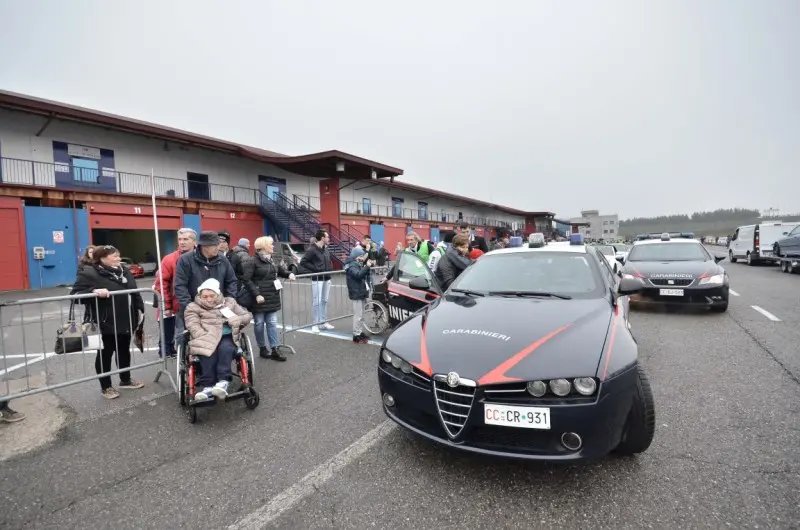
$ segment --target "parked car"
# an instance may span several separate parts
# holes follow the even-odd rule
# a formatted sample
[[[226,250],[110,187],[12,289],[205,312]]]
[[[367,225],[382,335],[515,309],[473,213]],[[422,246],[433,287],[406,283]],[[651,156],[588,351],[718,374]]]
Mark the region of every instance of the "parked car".
[[[789,231],[784,231],[782,234],[783,238],[778,239],[774,244],[773,248],[775,257],[800,257],[800,224]]]
[[[131,259],[126,257],[122,257],[121,260],[124,265],[129,268],[133,277],[138,278],[144,277],[145,273],[144,268],[140,264],[136,263]]]

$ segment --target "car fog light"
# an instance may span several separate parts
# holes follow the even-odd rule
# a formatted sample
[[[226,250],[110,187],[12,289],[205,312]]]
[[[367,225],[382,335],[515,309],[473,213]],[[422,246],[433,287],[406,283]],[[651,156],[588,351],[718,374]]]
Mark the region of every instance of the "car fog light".
[[[574,385],[576,390],[581,394],[587,396],[592,395],[595,391],[597,387],[595,380],[592,378],[584,377],[574,379]]]
[[[401,371],[406,374],[410,374],[412,371],[412,366],[407,362],[403,361],[401,364]]]
[[[384,393],[382,398],[384,405],[388,407],[392,407],[396,404],[395,403],[394,397],[387,393]]]
[[[544,396],[547,390],[547,385],[542,381],[533,381],[527,383],[527,390],[532,396],[536,397],[540,397]]]
[[[554,394],[561,397],[565,396],[570,393],[571,387],[571,383],[566,379],[556,379],[550,381],[550,388]]]
[[[403,361],[397,357],[396,356],[392,356],[392,358],[391,363],[394,368],[399,369],[401,366]]]
[[[383,350],[382,353],[382,357],[383,361],[387,363],[391,363],[392,361],[392,356],[389,352],[388,350]]]

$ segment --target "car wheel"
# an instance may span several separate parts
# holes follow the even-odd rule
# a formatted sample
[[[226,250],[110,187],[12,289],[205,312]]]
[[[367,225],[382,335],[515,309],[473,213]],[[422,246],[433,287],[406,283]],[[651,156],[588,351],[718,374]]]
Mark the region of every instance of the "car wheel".
[[[649,380],[642,366],[637,365],[637,374],[636,395],[628,417],[622,439],[614,451],[618,454],[628,456],[646,451],[651,444],[655,433],[655,411],[652,390]]]
[[[729,251],[729,260],[731,263],[735,263],[737,262],[737,258],[735,258],[732,251]]]
[[[781,257],[780,251],[780,247],[778,243],[775,243],[774,246],[773,251],[773,255],[776,257]]]

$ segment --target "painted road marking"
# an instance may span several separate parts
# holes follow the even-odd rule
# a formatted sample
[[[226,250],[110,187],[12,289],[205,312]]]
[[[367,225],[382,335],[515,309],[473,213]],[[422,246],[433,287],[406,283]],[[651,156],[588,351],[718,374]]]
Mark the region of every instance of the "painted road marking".
[[[347,335],[346,333],[340,332],[325,331],[321,330],[318,332],[314,332],[309,328],[295,330],[298,332],[313,335],[352,341],[352,335]],[[367,342],[372,345],[379,346],[383,344],[382,340],[380,341],[371,339]],[[292,331],[293,327],[288,327],[284,328],[282,324],[278,324],[277,328],[284,329],[288,332]]]
[[[741,295],[737,292],[731,289],[729,289],[729,293],[734,296],[739,296]]]
[[[771,321],[780,322],[781,320],[777,317],[771,313],[760,307],[753,304],[752,308],[766,317]]]
[[[341,470],[354,462],[366,452],[380,442],[395,429],[394,423],[389,420],[385,420],[345,449],[326,462],[315,468],[298,482],[288,488],[273,498],[266,504],[228,527],[228,530],[241,530],[260,529],[265,527],[306,498],[312,495],[325,483]]]
[[[6,369],[0,370],[0,376],[4,375],[11,372],[37,363],[50,358],[56,356],[55,352],[41,352],[43,353],[27,354],[29,356],[34,356],[34,358],[10,367]],[[83,352],[75,352],[58,356],[63,356],[89,354],[96,354],[96,351],[87,351]],[[20,355],[7,355],[4,357],[9,358],[15,357],[17,358],[22,357],[26,354]],[[150,348],[145,348],[145,351],[158,351],[158,347],[152,347]],[[133,348],[130,353],[133,355]]]

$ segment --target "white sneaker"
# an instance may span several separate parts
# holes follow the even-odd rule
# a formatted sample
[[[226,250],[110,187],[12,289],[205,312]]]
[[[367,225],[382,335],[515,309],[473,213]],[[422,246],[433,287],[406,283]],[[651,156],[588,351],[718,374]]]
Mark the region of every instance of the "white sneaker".
[[[312,326],[311,331],[313,333],[319,333],[320,331],[320,327],[318,326]]]
[[[217,398],[224,399],[228,394],[228,381],[220,381],[211,389],[211,393]]]
[[[205,387],[201,392],[197,392],[194,397],[195,402],[196,401],[204,401],[209,399],[212,394],[212,388],[210,387]]]
[[[323,324],[319,327],[325,330],[332,330],[336,328],[331,324],[327,322]]]

